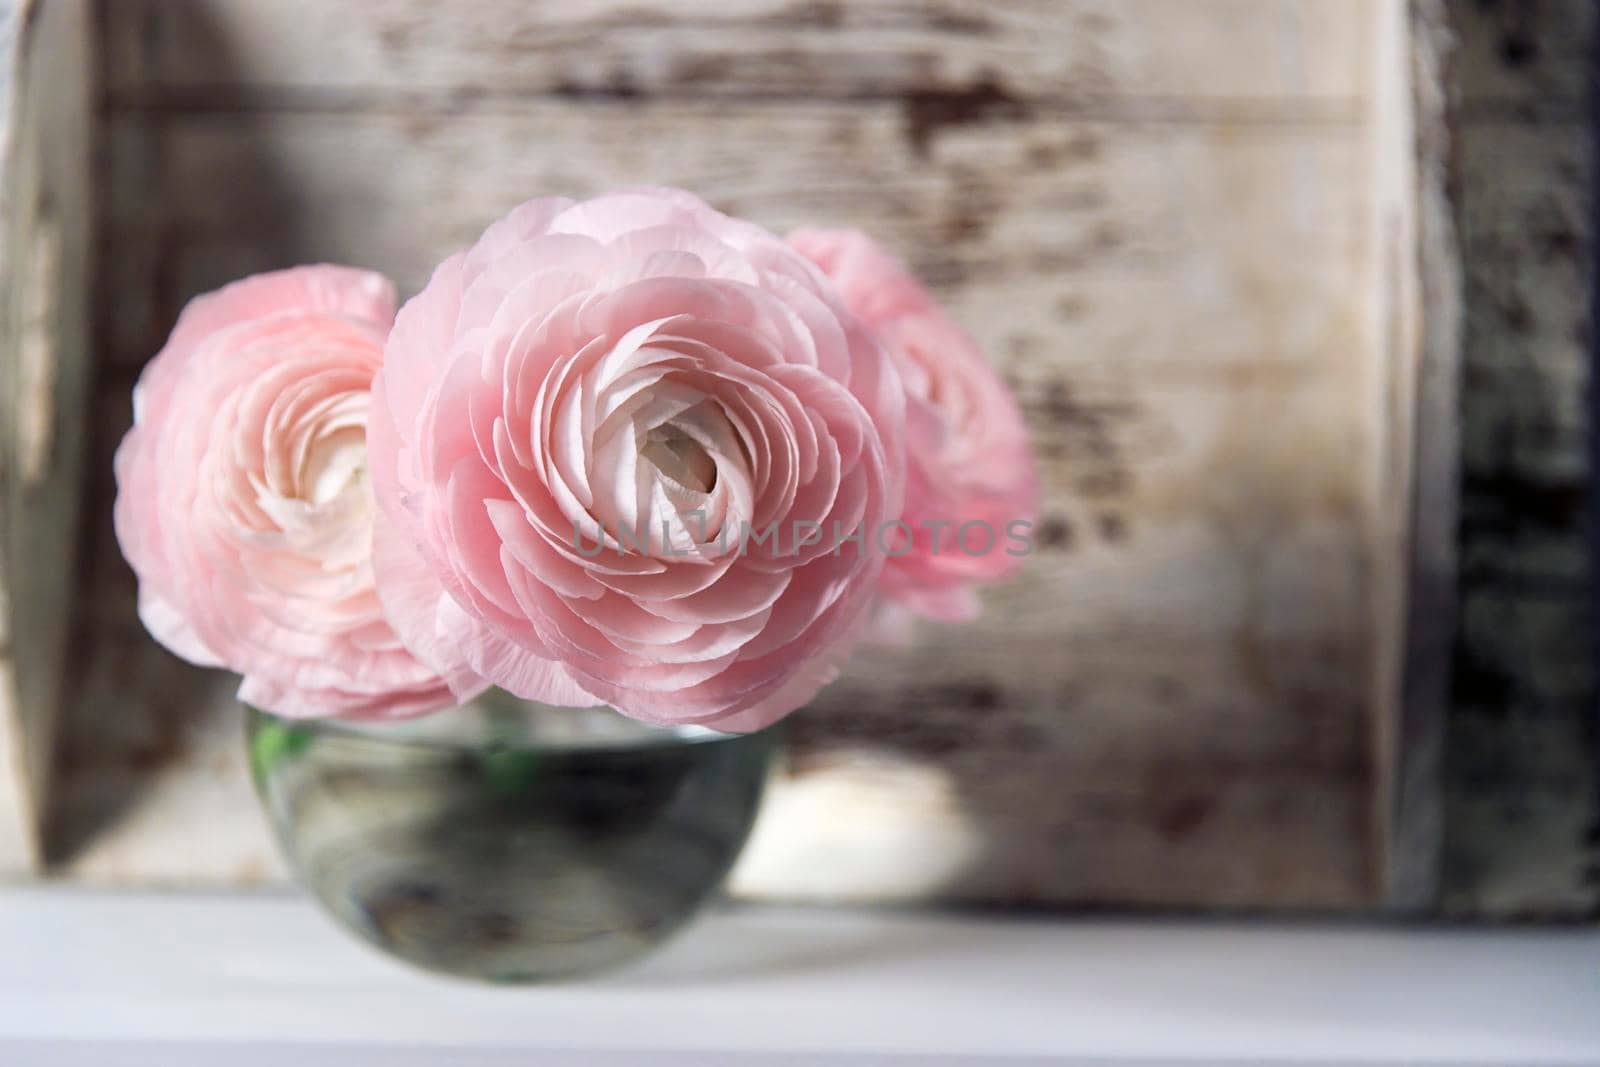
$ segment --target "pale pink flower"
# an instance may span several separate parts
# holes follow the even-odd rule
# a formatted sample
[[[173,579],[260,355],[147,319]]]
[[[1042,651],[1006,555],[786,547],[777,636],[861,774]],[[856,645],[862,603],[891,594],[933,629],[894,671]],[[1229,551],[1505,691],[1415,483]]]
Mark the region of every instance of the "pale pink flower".
[[[903,389],[885,355],[813,266],[765,230],[720,214],[684,191],[642,188],[583,202],[552,198],[526,202],[438,268],[426,289],[400,311],[376,384],[370,454],[380,504],[392,521],[380,527],[376,563],[390,617],[411,648],[462,687],[484,678],[522,697],[562,705],[607,704],[644,721],[755,729],[804,704],[831,676],[870,600],[883,560],[871,534],[901,507]],[[778,545],[750,540],[775,527]]]
[[[836,285],[849,309],[877,333],[896,365],[907,390],[907,483],[901,520],[912,536],[888,562],[882,577],[878,632],[902,631],[900,611],[942,620],[972,619],[980,610],[974,587],[1009,575],[1032,544],[1030,530],[1037,508],[1037,481],[1027,431],[1015,399],[988,363],[980,347],[937,304],[903,264],[867,236],[855,230],[802,230],[789,234],[788,242],[820,267]]]
[[[288,716],[398,717],[430,711],[456,702],[440,678],[408,653],[384,619],[371,568],[372,498],[366,475],[365,431],[370,386],[394,312],[394,288],[380,274],[323,264],[255,276],[190,301],[163,349],[146,367],[134,392],[134,423],[116,453],[115,532],[139,582],[139,610],[146,627],[164,646],[193,663],[241,673],[240,700]]]

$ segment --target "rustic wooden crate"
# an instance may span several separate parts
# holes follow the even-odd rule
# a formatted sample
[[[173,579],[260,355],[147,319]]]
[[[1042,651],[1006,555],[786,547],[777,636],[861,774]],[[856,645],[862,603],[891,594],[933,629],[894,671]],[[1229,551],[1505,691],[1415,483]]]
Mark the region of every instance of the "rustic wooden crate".
[[[1331,909],[1426,906],[1438,893],[1438,732],[1449,645],[1454,562],[1456,279],[1444,185],[1439,6],[1427,0],[966,0],[476,3],[102,0],[78,48],[95,57],[95,187],[70,217],[98,220],[86,550],[74,583],[78,625],[65,697],[47,705],[13,693],[9,709],[61,710],[49,858],[62,876],[99,881],[237,883],[280,875],[248,794],[229,679],[182,665],[143,635],[109,524],[110,454],[128,422],[130,384],[189,296],[246,272],[323,259],[383,268],[414,292],[432,264],[522,198],[648,182],[681,184],[777,230],[808,222],[861,224],[906,255],[982,341],[1019,394],[1036,438],[1047,495],[1037,552],[1020,578],[991,594],[981,625],[929,631],[913,651],[867,653],[792,726],[792,751],[735,886],[756,896]],[[37,0],[34,12],[81,11],[75,0]],[[83,346],[61,348],[76,369],[91,363]]]
[[[85,416],[91,368],[90,252],[92,215],[90,89],[93,71],[87,3],[0,3],[0,187],[0,470],[0,874],[37,867],[42,857],[41,831],[57,722],[63,702],[63,664],[77,659],[69,652],[69,628],[77,600],[75,547],[87,434]]]

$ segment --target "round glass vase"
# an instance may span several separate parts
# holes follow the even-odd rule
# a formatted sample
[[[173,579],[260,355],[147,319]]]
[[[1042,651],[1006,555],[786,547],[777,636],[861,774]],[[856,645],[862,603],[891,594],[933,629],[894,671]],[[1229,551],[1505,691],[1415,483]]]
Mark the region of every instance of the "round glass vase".
[[[256,791],[281,849],[298,878],[342,926],[388,954],[430,971],[498,982],[533,982],[581,975],[631,962],[658,946],[715,896],[746,840],[758,807],[774,743],[770,732],[735,736],[695,727],[656,729],[604,708],[574,709],[541,706],[493,692],[466,707],[404,722],[374,724],[289,720],[248,709],[247,744]]]

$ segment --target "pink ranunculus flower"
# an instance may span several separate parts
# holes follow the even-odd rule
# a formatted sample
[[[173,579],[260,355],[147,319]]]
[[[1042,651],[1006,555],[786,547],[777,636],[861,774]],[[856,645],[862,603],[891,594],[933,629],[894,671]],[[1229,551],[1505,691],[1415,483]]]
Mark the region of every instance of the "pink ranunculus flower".
[[[754,730],[803,705],[829,678],[859,625],[884,562],[872,533],[899,512],[903,487],[903,389],[885,353],[811,264],[760,227],[724,216],[681,190],[639,189],[581,202],[547,197],[526,203],[489,228],[471,249],[447,259],[397,318],[375,387],[370,459],[379,502],[391,521],[380,526],[375,559],[390,618],[415,652],[453,677],[480,677],[525,698],[564,706],[607,704],[639,720]]]
[[[896,364],[907,391],[907,478],[904,508],[899,518],[909,533],[885,568],[880,588],[884,598],[876,631],[893,634],[906,613],[947,621],[971,619],[980,611],[974,587],[1009,575],[1029,549],[1038,493],[1033,456],[1020,408],[975,341],[943,311],[904,265],[865,234],[852,230],[798,230],[788,236],[789,243],[825,271],[851,310],[878,335]]]
[[[162,351],[147,365],[134,392],[134,423],[116,453],[115,532],[139,579],[139,614],[150,632],[174,653],[198,665],[226,667],[243,675],[240,700],[286,716],[397,717],[426,712],[456,703],[443,680],[409,653],[386,622],[374,587],[371,554],[374,507],[366,470],[365,435],[371,385],[394,312],[394,287],[379,274],[324,264],[253,276],[190,301]]]

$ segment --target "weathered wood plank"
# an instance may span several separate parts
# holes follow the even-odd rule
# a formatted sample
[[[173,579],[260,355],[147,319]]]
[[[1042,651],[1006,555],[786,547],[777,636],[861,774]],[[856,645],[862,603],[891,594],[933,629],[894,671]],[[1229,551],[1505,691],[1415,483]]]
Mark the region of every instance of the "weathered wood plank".
[[[1448,7],[1462,40],[1455,90],[1465,101],[1457,131],[1459,217],[1465,272],[1461,626],[1445,774],[1444,908],[1456,915],[1581,916],[1600,912],[1600,765],[1597,760],[1591,503],[1595,474],[1590,459],[1594,333],[1589,302],[1594,266],[1595,133],[1583,102],[1600,24],[1596,5],[1578,0],[1450,2]]]
[[[89,378],[91,199],[88,181],[91,121],[88,85],[92,65],[86,4],[77,0],[1,5],[0,106],[4,143],[0,148],[0,444],[0,875],[33,868],[39,860],[42,811],[75,604],[76,548],[84,442],[81,428]]]
[[[777,98],[902,96],[932,121],[973,117],[1013,96],[1084,105],[1121,97],[1144,101],[1148,113],[1180,115],[1220,108],[1267,115],[1350,114],[1366,90],[1372,0],[941,0],[936,4],[907,0],[696,0],[666,4],[625,0],[481,1],[443,12],[409,0],[366,0],[337,4],[282,3],[277,0],[203,0],[177,5],[157,0],[119,0],[107,4],[108,84],[114,99],[216,107],[264,99],[323,107],[391,104],[418,94],[448,94],[456,106],[535,93],[599,94],[624,97],[717,96]]]
[[[885,104],[797,104],[784,110],[729,104],[664,103],[595,108],[558,102],[528,102],[512,112],[452,119],[387,114],[121,115],[109,124],[113,193],[107,222],[112,276],[128,299],[111,323],[110,360],[138,364],[157,348],[184,297],[241,273],[304,259],[345,258],[385,267],[407,292],[421,286],[437,257],[472,240],[486,220],[539,192],[583,196],[639,178],[705,190],[717,204],[779,228],[822,220],[865,225],[907,255],[1004,359],[1015,347],[1048,364],[1047,346],[1072,342],[1071,358],[1120,365],[1130,359],[1202,366],[1235,357],[1314,362],[1317,346],[1352,340],[1346,295],[1367,234],[1367,139],[1358,126],[1142,126],[1056,118],[998,121],[949,130],[925,158],[906,138],[896,107]],[[1106,320],[1111,308],[1140,309],[1147,296],[1170,302],[1165,313]],[[1222,315],[1214,329],[1192,330],[1193,315]],[[208,195],[148,196],[156,188],[206,190]],[[1014,305],[1002,294],[1017,285],[1036,291]],[[1295,255],[1275,263],[1264,254],[1287,245]]]
[[[1386,373],[1372,407],[1385,415],[1376,499],[1377,525],[1374,664],[1378,790],[1383,896],[1387,908],[1406,913],[1430,913],[1440,900],[1444,817],[1442,779],[1450,694],[1451,652],[1455,634],[1460,441],[1460,260],[1449,192],[1451,151],[1446,75],[1455,53],[1446,13],[1439,0],[1421,0],[1390,10],[1380,40],[1376,130],[1378,141],[1376,268],[1380,282],[1378,328]]]
[[[0,565],[0,648],[4,651],[0,666],[0,726],[0,872],[13,872],[33,868],[39,853],[36,804],[31,788],[31,775],[25,755],[24,723],[17,705],[15,669],[11,658],[11,610],[4,565]],[[21,36],[22,4],[8,3],[0,6],[0,178],[9,172],[16,124],[14,88]],[[12,416],[0,416],[0,439],[10,439]],[[0,472],[0,488],[10,481]]]

